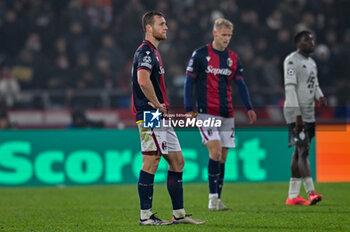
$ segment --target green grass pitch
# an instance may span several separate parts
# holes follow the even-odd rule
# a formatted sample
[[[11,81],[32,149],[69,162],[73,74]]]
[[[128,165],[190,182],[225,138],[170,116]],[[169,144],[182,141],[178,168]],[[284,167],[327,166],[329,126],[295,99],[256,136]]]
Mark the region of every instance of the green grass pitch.
[[[316,184],[317,190],[324,195],[324,200],[315,206],[286,206],[285,202],[288,189],[288,183],[225,183],[222,198],[225,204],[233,209],[232,211],[220,212],[211,212],[207,210],[208,196],[208,189],[207,184],[184,184],[185,210],[194,217],[206,220],[206,225],[187,225],[153,226],[142,227],[138,226],[139,214],[139,203],[136,185],[96,186],[70,187],[6,188],[0,189],[0,231],[31,231],[35,232],[40,231],[50,232],[55,231],[151,231],[198,231],[202,232],[209,231],[350,231],[350,183],[338,183]],[[154,191],[153,210],[160,218],[170,220],[172,215],[171,201],[164,184],[157,184]],[[301,194],[305,197],[303,188]]]

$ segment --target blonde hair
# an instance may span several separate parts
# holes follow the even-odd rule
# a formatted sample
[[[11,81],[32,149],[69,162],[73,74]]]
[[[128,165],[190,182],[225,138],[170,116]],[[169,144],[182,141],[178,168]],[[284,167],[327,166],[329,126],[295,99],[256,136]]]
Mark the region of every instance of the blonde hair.
[[[223,27],[234,30],[234,26],[233,23],[226,19],[222,18],[218,18],[217,20],[216,18],[213,28],[213,30],[217,30],[216,31],[222,28]]]

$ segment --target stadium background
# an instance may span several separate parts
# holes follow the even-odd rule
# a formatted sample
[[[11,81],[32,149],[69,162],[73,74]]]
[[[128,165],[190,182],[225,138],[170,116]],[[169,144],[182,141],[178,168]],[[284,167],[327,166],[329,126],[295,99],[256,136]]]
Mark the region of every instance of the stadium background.
[[[250,90],[253,103],[258,115],[257,131],[264,131],[273,135],[265,144],[253,129],[246,131],[247,119],[242,104],[234,92],[234,98],[236,109],[235,116],[238,129],[237,136],[240,140],[240,132],[250,134],[250,139],[258,139],[258,143],[264,146],[278,142],[285,146],[287,139],[281,140],[286,134],[281,108],[284,96],[282,66],[284,57],[295,49],[292,41],[294,33],[303,29],[309,29],[314,32],[317,44],[314,55],[319,69],[319,82],[328,99],[329,107],[317,108],[318,121],[324,125],[339,125],[335,128],[326,126],[327,130],[319,129],[319,133],[327,137],[327,133],[334,133],[335,142],[344,140],[343,146],[336,146],[339,151],[329,149],[330,143],[314,156],[312,163],[318,164],[316,171],[324,164],[330,165],[321,154],[327,157],[336,153],[339,157],[332,164],[333,169],[338,170],[342,167],[336,180],[349,180],[348,174],[349,160],[348,156],[349,148],[346,144],[349,138],[347,124],[350,108],[349,94],[350,32],[349,1],[317,0],[252,1],[236,1],[232,0],[208,1],[185,0],[187,1],[111,0],[20,0],[10,1],[2,0],[0,4],[0,106],[1,128],[8,129],[109,128],[115,129],[112,135],[115,141],[124,140],[123,132],[130,133],[129,141],[138,141],[138,137],[125,128],[136,128],[130,109],[130,73],[133,53],[144,36],[140,22],[143,13],[148,10],[155,9],[165,14],[169,28],[168,39],[162,42],[159,49],[163,57],[166,70],[166,83],[171,107],[174,111],[182,112],[183,100],[183,85],[185,77],[185,68],[193,50],[211,41],[212,22],[219,17],[224,17],[234,22],[235,28],[230,47],[240,55],[245,69],[244,76]],[[8,132],[0,132],[2,150],[12,141],[19,139],[26,140],[30,147],[27,153],[35,158],[45,147],[45,132],[33,132],[44,141],[36,143],[29,132],[12,131]],[[284,162],[287,166],[290,152],[286,147],[266,152],[271,158],[286,153]],[[63,144],[45,148],[52,150],[63,149],[65,160],[72,151],[69,145]],[[82,150],[94,143],[95,137],[85,136],[88,145],[83,145],[74,149]],[[77,135],[70,131],[61,132],[78,140],[88,133]],[[287,180],[288,172],[286,171],[278,180]],[[281,136],[272,132],[277,128],[281,129]],[[205,152],[200,148],[193,148],[199,154]],[[3,162],[3,167],[17,169]],[[242,144],[250,141],[248,136]],[[103,146],[103,140],[99,142],[98,146]],[[31,181],[22,183],[27,186]],[[195,130],[189,132],[195,136]],[[128,146],[137,146],[130,142]],[[239,178],[234,180],[247,181]],[[6,185],[6,181],[0,181]]]

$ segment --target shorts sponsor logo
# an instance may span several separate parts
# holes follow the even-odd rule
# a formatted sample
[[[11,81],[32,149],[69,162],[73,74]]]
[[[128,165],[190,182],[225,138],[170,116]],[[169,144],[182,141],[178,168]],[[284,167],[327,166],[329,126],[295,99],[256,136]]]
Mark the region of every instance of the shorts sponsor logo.
[[[164,141],[162,143],[162,149],[165,150],[167,149],[167,143],[168,142]]]

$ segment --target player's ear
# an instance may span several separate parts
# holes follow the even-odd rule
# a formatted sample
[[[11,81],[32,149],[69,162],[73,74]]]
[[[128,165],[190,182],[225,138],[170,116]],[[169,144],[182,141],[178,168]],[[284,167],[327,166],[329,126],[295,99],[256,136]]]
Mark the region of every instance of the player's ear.
[[[151,32],[152,30],[152,26],[149,24],[147,24],[146,27],[146,32],[149,32],[147,31]]]
[[[216,37],[217,33],[217,31],[215,30],[212,31],[213,37]]]

